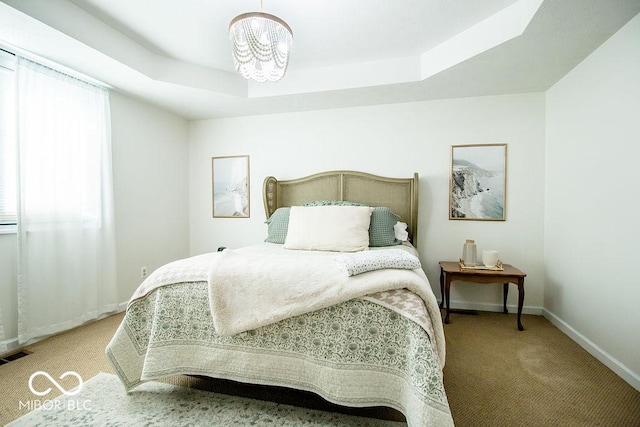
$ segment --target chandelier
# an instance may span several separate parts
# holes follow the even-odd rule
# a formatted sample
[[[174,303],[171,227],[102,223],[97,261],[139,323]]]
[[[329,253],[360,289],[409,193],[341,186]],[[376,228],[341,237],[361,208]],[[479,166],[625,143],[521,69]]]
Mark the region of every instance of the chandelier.
[[[293,39],[292,30],[285,22],[276,16],[261,12],[251,12],[239,15],[230,22],[229,29],[229,36],[233,46],[233,56],[235,68],[243,77],[259,82],[272,81],[278,81],[284,76],[289,62],[289,54]]]

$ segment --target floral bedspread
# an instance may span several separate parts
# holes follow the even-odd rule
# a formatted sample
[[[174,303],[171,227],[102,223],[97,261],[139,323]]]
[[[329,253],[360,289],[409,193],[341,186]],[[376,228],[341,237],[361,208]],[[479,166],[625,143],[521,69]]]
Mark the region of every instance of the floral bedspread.
[[[208,285],[206,281],[194,281],[162,286],[131,302],[123,321],[106,350],[109,360],[128,391],[143,382],[175,374],[194,374],[258,384],[284,386],[314,392],[334,403],[350,406],[389,406],[404,413],[409,426],[453,425],[442,379],[442,370],[428,331],[418,323],[416,312],[406,317],[380,303],[360,298],[284,320],[270,325],[231,336],[220,336],[215,333],[208,301]],[[400,290],[378,298],[393,303],[412,298]]]

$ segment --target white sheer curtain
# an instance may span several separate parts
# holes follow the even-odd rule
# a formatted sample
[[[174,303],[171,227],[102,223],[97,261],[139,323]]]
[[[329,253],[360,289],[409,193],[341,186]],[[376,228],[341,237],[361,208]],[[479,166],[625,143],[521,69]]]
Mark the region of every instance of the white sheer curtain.
[[[117,308],[111,157],[110,112],[107,91],[20,57],[16,71],[18,86],[18,242],[18,339],[20,345],[36,341],[45,336],[69,329]]]

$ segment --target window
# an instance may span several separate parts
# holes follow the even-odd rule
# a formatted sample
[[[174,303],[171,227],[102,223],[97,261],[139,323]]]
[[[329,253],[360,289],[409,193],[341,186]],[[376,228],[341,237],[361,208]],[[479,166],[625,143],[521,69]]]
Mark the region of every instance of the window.
[[[16,150],[16,134],[15,130],[16,122],[15,111],[16,107],[14,71],[15,67],[15,56],[0,49],[0,228],[7,225],[16,224],[17,201]]]

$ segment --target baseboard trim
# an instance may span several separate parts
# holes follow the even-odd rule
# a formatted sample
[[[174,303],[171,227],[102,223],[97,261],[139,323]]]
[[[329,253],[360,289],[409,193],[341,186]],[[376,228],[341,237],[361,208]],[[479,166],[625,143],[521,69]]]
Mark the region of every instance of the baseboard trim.
[[[19,338],[16,337],[9,339],[0,342],[0,348],[3,348],[3,344],[4,345],[6,349],[6,353],[11,353],[18,349],[19,347],[18,343],[18,339]]]
[[[638,391],[640,391],[640,375],[632,371],[615,358],[579,332],[563,320],[553,313],[546,309],[542,309],[542,315],[555,326],[577,343],[598,360],[614,372]]]

